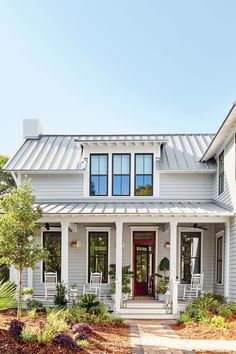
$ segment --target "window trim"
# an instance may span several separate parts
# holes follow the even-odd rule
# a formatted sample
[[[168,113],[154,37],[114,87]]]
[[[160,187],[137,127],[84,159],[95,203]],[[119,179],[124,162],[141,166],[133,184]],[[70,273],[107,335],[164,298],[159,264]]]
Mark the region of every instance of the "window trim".
[[[119,196],[123,197],[127,197],[131,195],[131,154],[129,153],[112,153],[112,196],[116,196],[115,197]],[[113,177],[115,176],[129,176],[129,194],[114,194],[114,186]],[[114,157],[116,156],[129,156],[129,174],[115,174],[114,171]]]
[[[111,265],[110,258],[110,242],[111,236],[110,238],[111,232],[111,227],[85,227],[86,229],[86,270],[86,285],[89,285],[89,278],[88,274],[89,270],[89,232],[107,232],[108,234],[108,271],[109,273],[110,267],[110,263]],[[110,275],[108,274],[108,282],[106,283],[101,283],[105,285],[111,284],[110,283]]]
[[[45,282],[43,280],[43,266],[44,260],[41,260],[40,263],[40,276],[41,284],[45,284]],[[53,228],[53,230],[51,230],[50,229],[50,233],[61,233],[61,239],[62,237],[62,232],[60,227],[56,228]],[[41,244],[43,248],[43,237],[45,236],[43,236],[45,232],[49,232],[49,231],[45,229],[41,231]],[[62,248],[61,250],[61,259],[62,257]],[[61,272],[60,277],[62,274]],[[62,273],[62,268],[61,271]]]
[[[90,160],[89,177],[89,196],[96,197],[101,197],[108,196],[108,192],[109,174],[109,154],[107,153],[90,153]],[[106,156],[107,158],[107,174],[93,175],[91,173],[91,169],[92,163],[91,165],[92,156]],[[107,178],[106,194],[94,194],[96,195],[91,194],[91,177],[93,176],[106,176]]]
[[[215,285],[219,285],[220,286],[224,285],[224,246],[225,248],[224,241],[224,230],[221,230],[215,234],[215,242],[216,240],[215,250],[216,254],[215,252]],[[217,260],[218,255],[217,250],[218,252],[217,246],[218,248],[218,239],[221,238],[222,238],[222,281],[220,284],[217,280],[217,272],[218,258]]]
[[[224,193],[225,189],[225,152],[224,150],[219,154],[218,159],[218,196],[222,195]],[[224,161],[223,168],[223,172],[222,171],[220,175],[220,158],[223,154],[223,160],[224,158],[223,163]],[[223,173],[223,190],[221,192],[220,189],[220,179],[222,176]]]
[[[152,197],[154,192],[153,180],[154,166],[154,160],[153,162],[154,154],[152,153],[135,153],[134,156],[134,196],[137,197]],[[152,179],[151,178],[152,184],[152,193],[149,195],[137,195],[136,192],[136,176],[149,176],[150,174],[136,174],[136,156],[140,155],[138,156],[142,155],[143,157],[144,155],[148,155],[152,156],[152,170],[151,175]]]
[[[194,228],[190,227],[189,228],[183,227],[179,227],[178,230],[178,253],[179,257],[178,262],[178,269],[177,276],[178,274],[179,283],[184,285],[187,283],[181,283],[181,233],[184,232],[198,232],[201,234],[200,237],[200,243],[201,247],[200,254],[200,272],[203,273],[204,273],[203,262],[204,254],[204,250],[203,252],[204,247],[203,238],[204,230],[198,228]]]

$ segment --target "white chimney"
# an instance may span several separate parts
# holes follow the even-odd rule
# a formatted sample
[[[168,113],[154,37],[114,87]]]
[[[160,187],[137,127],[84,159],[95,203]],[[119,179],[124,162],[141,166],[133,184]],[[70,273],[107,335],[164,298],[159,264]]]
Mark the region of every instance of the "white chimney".
[[[42,127],[39,120],[37,119],[24,119],[23,122],[23,137],[24,139],[31,138],[38,138],[39,135],[42,134]]]

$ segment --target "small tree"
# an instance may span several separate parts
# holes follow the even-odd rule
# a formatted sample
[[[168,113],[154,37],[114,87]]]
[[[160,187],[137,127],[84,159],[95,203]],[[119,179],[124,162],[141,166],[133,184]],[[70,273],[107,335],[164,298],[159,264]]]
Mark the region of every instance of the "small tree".
[[[9,159],[9,157],[2,155],[0,155],[0,197],[8,193],[10,193],[15,186],[15,183],[13,178],[10,172],[7,172],[3,171],[3,168]]]
[[[13,189],[12,193],[3,197],[0,201],[0,206],[3,211],[3,215],[0,215],[0,264],[5,264],[8,266],[14,266],[19,272],[19,292],[17,317],[21,318],[22,300],[22,275],[24,268],[28,267],[34,269],[36,268],[38,261],[47,258],[47,251],[43,249],[40,245],[36,243],[35,237],[40,229],[41,228],[41,224],[37,222],[42,216],[42,212],[40,208],[34,208],[35,198],[32,193],[32,190],[27,179],[21,187]]]

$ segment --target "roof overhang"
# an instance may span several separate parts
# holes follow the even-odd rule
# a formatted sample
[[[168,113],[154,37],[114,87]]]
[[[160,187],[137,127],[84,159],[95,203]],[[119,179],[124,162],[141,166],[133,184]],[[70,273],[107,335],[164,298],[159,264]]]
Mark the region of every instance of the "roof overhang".
[[[234,102],[230,110],[222,124],[216,134],[211,143],[202,157],[200,161],[203,162],[207,161],[214,157],[214,156],[220,147],[231,134],[232,130],[232,129],[235,125],[236,121],[236,102]]]

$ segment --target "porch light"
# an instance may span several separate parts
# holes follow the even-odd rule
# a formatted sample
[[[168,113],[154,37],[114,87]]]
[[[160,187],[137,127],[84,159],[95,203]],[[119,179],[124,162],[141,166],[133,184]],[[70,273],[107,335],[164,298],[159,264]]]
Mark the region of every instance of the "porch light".
[[[80,241],[76,240],[72,240],[71,243],[71,247],[76,248],[80,248],[81,244]]]
[[[169,249],[170,247],[170,241],[165,241],[164,243],[164,247]]]

